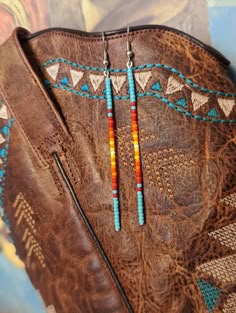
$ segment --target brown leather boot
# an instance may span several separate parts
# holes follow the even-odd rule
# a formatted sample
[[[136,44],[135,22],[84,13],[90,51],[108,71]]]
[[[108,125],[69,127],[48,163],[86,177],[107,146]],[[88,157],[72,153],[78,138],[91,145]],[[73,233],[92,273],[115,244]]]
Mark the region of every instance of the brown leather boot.
[[[104,47],[101,33],[88,33],[66,29],[49,29],[33,34],[22,28],[16,28],[11,36],[0,48],[0,121],[1,125],[0,174],[0,199],[5,221],[9,223],[14,243],[32,282],[44,300],[49,313],[225,313],[236,312],[236,89],[227,73],[229,62],[216,50],[179,31],[161,26],[143,26],[130,29],[130,38],[132,42],[134,79],[138,121],[138,138],[143,181],[144,225],[138,223],[135,163],[130,110],[130,96],[127,72],[126,29],[107,32],[110,66],[109,71],[112,87],[116,163],[117,167],[120,231],[115,230],[114,221],[107,106],[102,60]]]

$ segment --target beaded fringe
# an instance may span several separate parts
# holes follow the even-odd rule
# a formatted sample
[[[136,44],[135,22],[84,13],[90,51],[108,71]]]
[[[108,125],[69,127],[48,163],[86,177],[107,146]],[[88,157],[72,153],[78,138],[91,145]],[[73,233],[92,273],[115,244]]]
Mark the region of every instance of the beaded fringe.
[[[130,101],[131,116],[132,126],[132,135],[133,139],[134,155],[135,162],[136,180],[136,186],[137,202],[138,220],[140,225],[144,225],[144,211],[143,190],[143,185],[141,167],[139,140],[138,133],[138,126],[137,109],[136,96],[134,82],[134,77],[132,68],[128,68],[127,74],[128,74],[129,89]]]
[[[111,81],[110,77],[106,77],[105,81],[106,91],[107,110],[107,114],[109,130],[109,134],[110,156],[111,169],[112,181],[112,185],[113,201],[114,219],[115,231],[119,231],[121,227],[120,224],[120,210],[119,206],[118,189],[117,168],[116,159],[115,138],[114,131],[114,119],[113,110],[114,112],[113,105],[112,96]]]

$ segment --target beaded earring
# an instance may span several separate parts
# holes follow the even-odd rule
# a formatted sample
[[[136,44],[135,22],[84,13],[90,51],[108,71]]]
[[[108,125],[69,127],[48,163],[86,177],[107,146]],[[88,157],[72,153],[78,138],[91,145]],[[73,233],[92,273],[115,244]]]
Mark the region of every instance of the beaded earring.
[[[114,123],[114,110],[112,92],[112,84],[108,69],[109,63],[108,53],[107,51],[108,45],[105,39],[104,33],[102,33],[104,48],[104,56],[103,63],[104,67],[105,85],[105,91],[107,107],[107,114],[109,133],[110,158],[111,171],[112,181],[113,205],[114,215],[114,219],[115,231],[119,231],[121,227],[120,224],[120,210],[119,206],[118,185],[117,171],[116,154],[115,140]]]
[[[132,133],[134,152],[135,169],[136,175],[136,183],[137,205],[138,217],[139,225],[143,225],[145,221],[144,220],[144,209],[143,190],[143,186],[141,166],[140,149],[139,142],[138,123],[137,108],[136,93],[134,81],[134,76],[132,67],[134,62],[132,60],[134,55],[131,49],[131,43],[129,39],[129,26],[127,29],[127,58],[128,56],[127,67],[128,81],[129,87],[130,107],[131,117]]]

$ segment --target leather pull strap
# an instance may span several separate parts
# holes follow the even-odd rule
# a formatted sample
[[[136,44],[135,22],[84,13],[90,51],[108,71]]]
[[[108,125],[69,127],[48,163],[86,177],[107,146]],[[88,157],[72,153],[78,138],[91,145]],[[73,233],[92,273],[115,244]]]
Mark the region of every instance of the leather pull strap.
[[[47,166],[43,159],[42,155],[39,149],[40,144],[43,142],[47,143],[49,152],[53,148],[50,142],[44,140],[50,135],[51,137],[59,135],[64,141],[72,140],[70,134],[58,112],[56,111],[52,102],[45,90],[44,86],[35,73],[32,67],[27,59],[21,46],[20,39],[23,40],[31,33],[20,27],[15,29],[14,33],[12,35],[0,48],[0,88],[7,104],[12,112],[13,116],[17,121],[28,141],[37,155],[39,161],[43,167]],[[33,130],[32,129],[32,124],[34,125]]]

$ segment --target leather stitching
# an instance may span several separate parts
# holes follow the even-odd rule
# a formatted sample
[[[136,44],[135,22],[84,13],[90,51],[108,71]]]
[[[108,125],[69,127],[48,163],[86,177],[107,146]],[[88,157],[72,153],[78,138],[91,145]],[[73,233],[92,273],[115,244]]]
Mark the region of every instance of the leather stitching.
[[[196,89],[198,89],[203,92],[206,93],[214,94],[227,97],[236,97],[236,93],[227,93],[219,91],[211,90],[200,86],[192,81],[182,74],[176,69],[172,67],[165,64],[161,64],[157,63],[158,64],[146,64],[133,67],[134,71],[147,68],[147,69],[158,68],[163,68],[170,71],[171,72],[176,74],[189,85]],[[76,63],[66,59],[60,58],[54,58],[56,59],[51,59],[42,64],[42,67],[46,67],[51,64],[54,63],[65,63],[70,65],[74,67],[77,67],[81,69],[95,71],[99,71],[103,72],[104,70],[103,68],[86,66]],[[108,72],[115,73],[126,73],[127,69],[126,68],[120,69],[115,68],[117,69],[110,68]]]
[[[114,278],[111,273],[110,271],[111,270],[107,271],[108,267],[107,264],[104,265],[105,262],[98,247],[95,243],[94,239],[92,237],[90,232],[89,232],[87,227],[84,228],[84,229],[89,238],[91,238],[91,243],[95,251],[99,252],[98,255],[99,259],[103,262],[101,262],[101,267],[106,270],[112,282],[114,281]],[[65,164],[66,164],[70,171],[70,174],[67,173],[65,169],[64,170],[72,186],[73,189],[74,187],[71,180],[71,175],[73,176],[70,168],[69,163],[65,154],[63,154],[65,162],[63,162],[60,160],[64,168],[64,163]],[[118,290],[118,288],[115,288],[114,292],[125,306],[128,303],[125,303],[124,299],[121,295]],[[67,186],[65,186],[65,188],[66,192],[70,193],[70,192]],[[64,178],[60,175],[58,170],[58,179],[60,176],[62,181],[63,179]],[[75,210],[81,218],[83,220],[78,210],[76,210]],[[74,191],[77,198],[77,193],[75,189]],[[76,209],[76,205],[75,203],[74,208]],[[74,178],[72,176],[72,178],[74,182]]]
[[[195,47],[200,50],[207,56],[212,59],[216,61],[220,64],[225,68],[227,68],[227,65],[225,64],[210,53],[196,43],[189,40],[184,37],[184,35],[180,34],[172,34],[170,31],[161,29],[146,29],[148,30],[136,31],[132,32],[132,34],[136,34],[134,35],[141,34],[157,32],[163,33],[173,38],[178,40],[181,36],[181,38],[185,43]],[[41,34],[36,37],[31,39],[30,38],[27,40],[34,41],[41,37],[48,37],[57,35],[70,38],[76,39],[83,42],[102,42],[102,38],[85,38],[81,37],[78,35],[68,34],[61,31],[51,31],[53,32]],[[107,40],[114,40],[120,38],[126,38],[126,34],[118,34],[114,36],[107,36]]]

